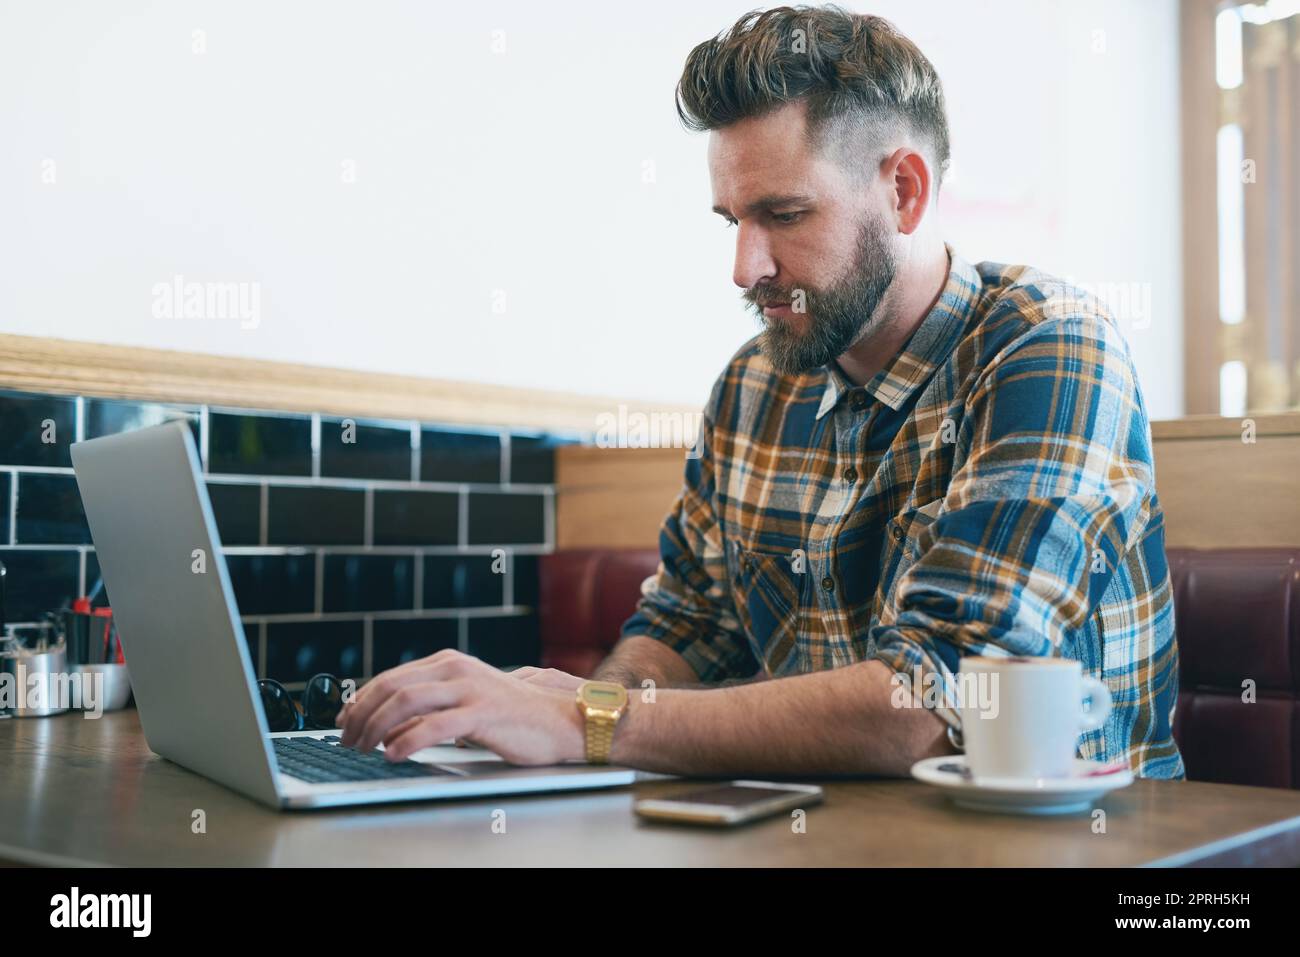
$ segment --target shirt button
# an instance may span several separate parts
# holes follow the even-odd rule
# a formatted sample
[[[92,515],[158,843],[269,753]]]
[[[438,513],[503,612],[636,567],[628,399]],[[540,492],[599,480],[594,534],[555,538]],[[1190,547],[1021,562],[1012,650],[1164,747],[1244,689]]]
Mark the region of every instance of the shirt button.
[[[851,408],[855,411],[862,411],[866,406],[868,401],[866,395],[861,392],[857,392],[852,395],[850,402]]]
[[[902,543],[905,536],[902,527],[898,525],[894,525],[891,530],[891,536],[896,543]]]
[[[834,591],[834,581],[832,577],[828,576],[822,579],[821,584],[823,590],[829,593]]]
[[[858,471],[853,467],[851,466],[846,468],[843,474],[843,478],[846,483],[851,484],[855,483],[858,478]]]

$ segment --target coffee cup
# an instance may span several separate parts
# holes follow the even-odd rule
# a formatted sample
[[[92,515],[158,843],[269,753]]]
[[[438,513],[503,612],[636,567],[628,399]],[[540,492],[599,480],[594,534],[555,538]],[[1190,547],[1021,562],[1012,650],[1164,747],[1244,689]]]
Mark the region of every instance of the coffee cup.
[[[971,656],[961,659],[959,683],[962,742],[968,768],[975,779],[1006,778],[1062,778],[1070,776],[1081,734],[1101,727],[1112,709],[1111,697],[1107,686],[1095,677],[1084,675],[1079,660],[1057,657],[1003,657]]]

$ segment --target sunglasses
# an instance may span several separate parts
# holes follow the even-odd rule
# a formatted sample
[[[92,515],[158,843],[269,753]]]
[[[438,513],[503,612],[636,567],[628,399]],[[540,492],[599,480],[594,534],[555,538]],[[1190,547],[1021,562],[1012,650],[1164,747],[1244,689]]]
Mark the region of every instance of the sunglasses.
[[[284,685],[274,679],[264,678],[257,681],[266,720],[271,732],[314,730],[336,730],[335,720],[343,705],[343,690],[341,681],[332,674],[320,673],[309,679],[301,695],[302,703],[298,704]]]

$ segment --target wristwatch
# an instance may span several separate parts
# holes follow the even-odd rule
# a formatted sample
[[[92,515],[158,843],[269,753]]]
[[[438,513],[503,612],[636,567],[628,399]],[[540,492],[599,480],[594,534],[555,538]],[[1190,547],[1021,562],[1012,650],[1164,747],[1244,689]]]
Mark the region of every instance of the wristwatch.
[[[627,689],[616,683],[600,681],[586,681],[578,688],[576,703],[585,720],[585,751],[588,764],[608,764],[615,726],[626,711],[628,700]]]

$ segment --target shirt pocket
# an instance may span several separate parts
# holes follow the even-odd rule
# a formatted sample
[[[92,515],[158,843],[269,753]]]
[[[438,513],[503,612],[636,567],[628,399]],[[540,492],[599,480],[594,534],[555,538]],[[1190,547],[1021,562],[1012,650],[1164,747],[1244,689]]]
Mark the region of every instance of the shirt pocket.
[[[741,624],[753,648],[755,655],[768,674],[778,674],[797,663],[796,644],[802,587],[807,575],[798,573],[792,568],[789,556],[738,548],[734,584],[734,604]]]

